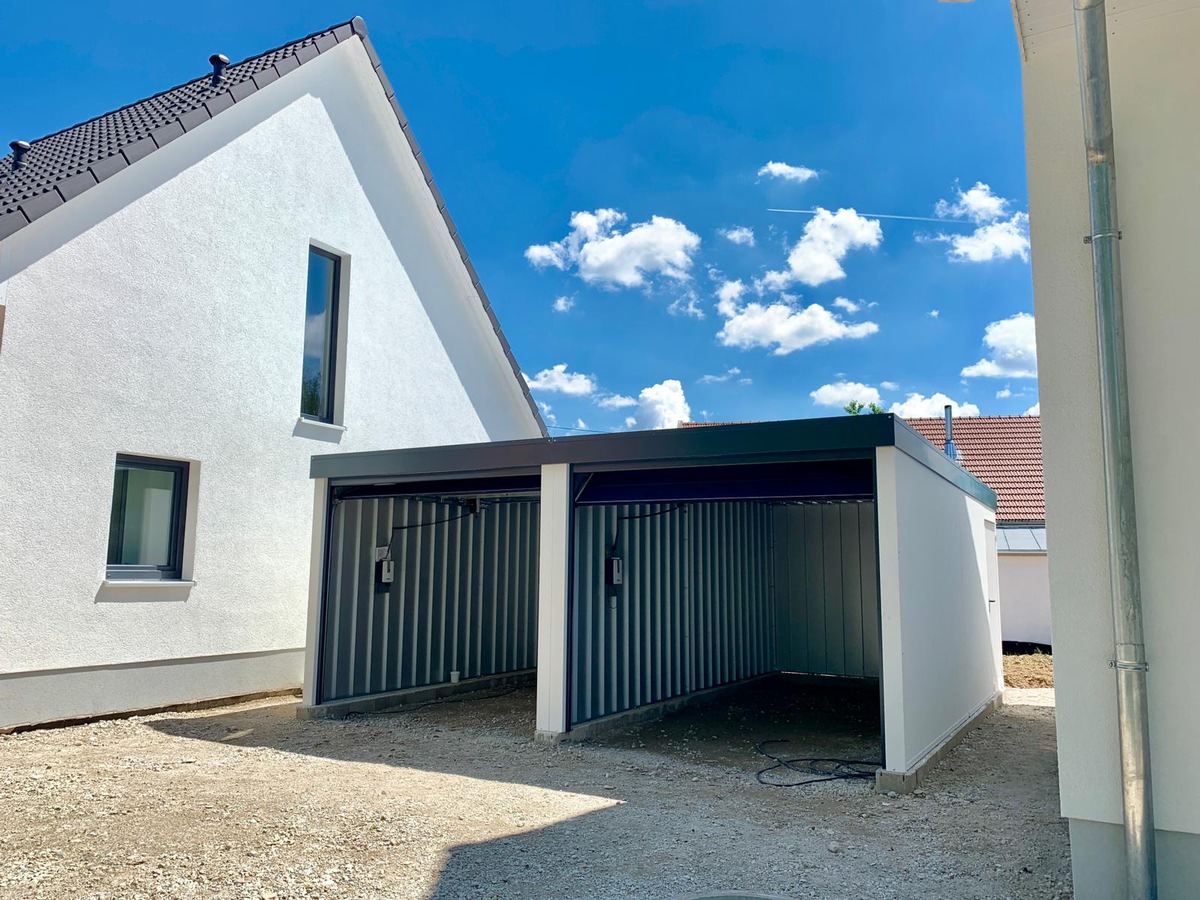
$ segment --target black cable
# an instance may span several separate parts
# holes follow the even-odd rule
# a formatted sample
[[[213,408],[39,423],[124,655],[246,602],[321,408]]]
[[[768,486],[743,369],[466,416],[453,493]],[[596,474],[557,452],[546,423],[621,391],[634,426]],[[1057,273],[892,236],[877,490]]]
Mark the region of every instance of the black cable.
[[[618,516],[616,520],[616,527],[608,556],[611,557],[615,555],[620,535],[620,523],[624,521],[651,518],[669,514],[681,508],[682,504],[676,503],[666,509],[647,513]]]
[[[881,766],[879,762],[830,758],[784,758],[770,753],[764,748],[769,744],[791,742],[786,739],[768,739],[755,744],[755,749],[761,755],[773,761],[773,765],[756,772],[756,780],[761,784],[774,787],[793,787],[832,781],[874,780],[877,769]],[[768,780],[765,776],[778,768],[807,777],[803,780],[786,782]]]
[[[460,515],[438,520],[427,522],[421,522],[398,526],[394,526],[392,530],[393,534],[398,531],[431,526],[442,524],[459,520],[475,514],[478,510],[470,510]]]

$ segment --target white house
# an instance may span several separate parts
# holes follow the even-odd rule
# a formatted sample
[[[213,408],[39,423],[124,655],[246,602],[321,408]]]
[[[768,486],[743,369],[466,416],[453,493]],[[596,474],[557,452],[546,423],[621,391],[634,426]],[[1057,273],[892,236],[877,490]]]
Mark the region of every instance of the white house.
[[[1045,515],[1044,482],[1040,417],[1027,415],[954,417],[952,436],[957,458],[961,465],[997,493],[997,542],[1003,641],[1052,645],[1049,567]],[[945,448],[945,424],[942,418],[907,419],[907,423],[938,448]]]
[[[233,65],[214,55],[210,72],[185,84],[39,140],[13,143],[13,153],[0,160],[0,639],[0,728],[300,686],[303,660],[313,506],[309,467],[313,454],[538,437],[544,428],[360,18]]]
[[[1154,897],[1141,835],[1156,836],[1158,897],[1200,897],[1200,779],[1195,762],[1199,736],[1200,555],[1195,548],[1200,481],[1191,477],[1200,427],[1190,408],[1200,319],[1200,254],[1196,250],[1200,183],[1193,160],[1200,119],[1200,2],[1135,0],[1105,5],[1079,0],[1021,0],[1014,4],[1023,69],[1033,271],[1046,475],[1046,506],[1053,552],[1050,565],[1062,813],[1069,819],[1076,898]],[[1133,616],[1113,616],[1106,501],[1096,284],[1122,289],[1129,432],[1132,437],[1132,489],[1137,514],[1117,520],[1121,536],[1135,523],[1143,614],[1151,805],[1140,803],[1139,716],[1134,688],[1119,716],[1118,683],[1136,684],[1143,668],[1127,635]],[[1081,30],[1084,60],[1108,60],[1112,128],[1103,123],[1104,74],[1081,81],[1072,6],[1096,24]],[[1106,137],[1115,142],[1115,222],[1105,222],[1107,183],[1103,169],[1113,161]],[[1093,96],[1097,139],[1085,153],[1084,98]],[[1126,584],[1137,571],[1123,554],[1113,580]],[[1093,271],[1093,250],[1101,262],[1119,252],[1120,266]],[[1089,203],[1089,162],[1097,172],[1096,207]],[[1130,749],[1122,766],[1122,732]],[[1127,891],[1127,861],[1136,871]],[[1124,803],[1123,780],[1132,788]]]

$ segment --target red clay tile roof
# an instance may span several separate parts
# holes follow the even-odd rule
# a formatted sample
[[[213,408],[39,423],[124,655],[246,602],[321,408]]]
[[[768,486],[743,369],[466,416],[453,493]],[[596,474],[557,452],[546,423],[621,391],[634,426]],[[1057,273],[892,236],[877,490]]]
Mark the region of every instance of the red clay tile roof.
[[[954,417],[953,422],[953,438],[960,462],[969,472],[997,493],[997,523],[1040,523],[1045,521],[1044,481],[1040,420],[1039,416],[980,416],[976,417]],[[945,434],[944,421],[941,417],[910,419],[905,421],[938,449],[944,448]]]

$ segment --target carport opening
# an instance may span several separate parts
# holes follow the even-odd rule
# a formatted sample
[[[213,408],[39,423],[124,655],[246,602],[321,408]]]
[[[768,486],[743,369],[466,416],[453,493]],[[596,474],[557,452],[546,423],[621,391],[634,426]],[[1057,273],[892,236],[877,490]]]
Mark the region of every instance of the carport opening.
[[[331,518],[322,617],[320,701],[328,711],[357,711],[426,702],[453,693],[468,692],[532,680],[536,673],[539,503],[536,477],[356,488],[337,494]]]
[[[801,758],[839,761],[814,767],[829,777],[871,777],[883,761],[880,703],[880,641],[875,510],[871,464],[860,459],[810,463],[624,472],[577,477],[570,654],[569,717],[574,735],[623,742],[619,729],[629,729],[629,740],[683,747],[711,761],[739,767],[777,768],[764,783],[791,783],[808,778],[782,760]]]

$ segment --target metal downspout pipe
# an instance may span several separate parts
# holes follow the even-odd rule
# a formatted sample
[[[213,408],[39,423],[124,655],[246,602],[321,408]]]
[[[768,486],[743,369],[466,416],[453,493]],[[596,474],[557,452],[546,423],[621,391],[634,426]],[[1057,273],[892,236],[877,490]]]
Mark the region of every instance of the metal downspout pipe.
[[[1110,578],[1114,625],[1115,659],[1110,664],[1116,671],[1128,896],[1131,900],[1152,900],[1157,897],[1157,883],[1147,696],[1147,665],[1145,655],[1126,368],[1113,131],[1104,0],[1074,0],[1074,15],[1087,163],[1091,233],[1085,240],[1091,244],[1098,334],[1101,412]]]

